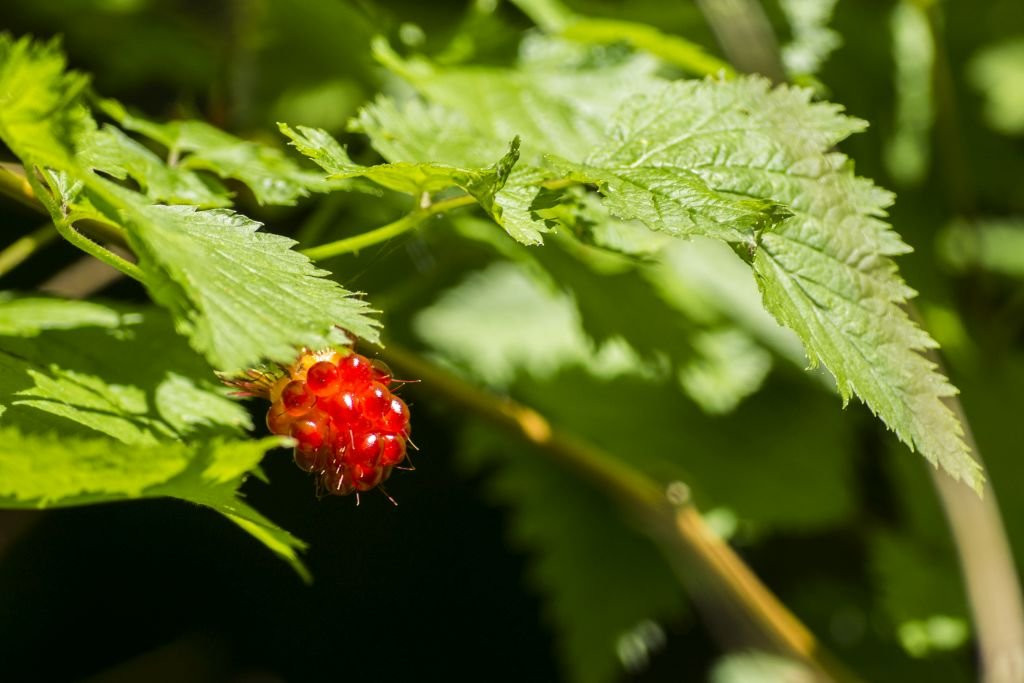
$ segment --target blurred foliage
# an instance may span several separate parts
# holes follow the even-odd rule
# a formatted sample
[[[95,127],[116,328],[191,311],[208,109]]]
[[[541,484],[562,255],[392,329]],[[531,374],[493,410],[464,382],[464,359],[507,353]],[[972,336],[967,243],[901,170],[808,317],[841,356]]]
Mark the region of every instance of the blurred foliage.
[[[802,371],[808,362],[795,336],[766,315],[746,269],[729,248],[702,240],[672,245],[613,218],[588,195],[556,192],[519,205],[521,235],[546,238],[544,249],[522,247],[475,213],[430,218],[413,234],[324,263],[346,289],[365,291],[393,340],[420,348],[465,377],[525,402],[661,482],[687,481],[700,507],[730,522],[732,541],[827,646],[869,680],[971,680],[973,642],[955,555],[924,466],[856,404],[842,411],[830,376]],[[1018,562],[1024,561],[1024,500],[1012,493],[1024,474],[1018,429],[1024,375],[1021,220],[1024,215],[1024,17],[1018,0],[870,3],[781,0],[766,3],[791,74],[872,125],[841,145],[860,173],[900,192],[888,218],[915,252],[898,260],[947,359],[1001,504]],[[229,161],[250,174],[262,161],[313,172],[276,132],[276,121],[322,129],[342,142],[355,165],[395,160],[380,141],[390,130],[378,92],[406,101],[411,87],[373,60],[373,37],[386,37],[396,63],[413,69],[424,56],[444,75],[461,68],[491,82],[519,59],[520,39],[539,47],[537,3],[461,2],[432,3],[299,0],[35,0],[4,5],[2,26],[16,35],[61,36],[71,64],[92,75],[95,89],[158,121],[186,118],[231,132]],[[670,662],[714,656],[658,549],[587,484],[465,415],[430,412],[420,393],[423,418],[449,437],[462,470],[507,512],[509,545],[529,552],[531,585],[542,597],[564,677],[575,681],[679,680]],[[43,415],[46,424],[86,413],[117,445],[142,444],[123,461],[145,463],[145,438],[232,438],[252,420],[224,401],[203,358],[181,342],[132,357],[118,344],[173,325],[164,315],[138,305],[142,290],[119,285],[106,294],[132,303],[70,309],[0,304],[6,418]],[[678,58],[721,54],[696,4],[687,2],[580,0],[566,3],[573,16],[623,24],[621,41],[607,39],[610,22],[565,31],[580,50],[527,53],[534,69],[589,54],[596,63],[625,65],[619,80],[563,94],[577,102],[685,69]],[[411,199],[391,190],[307,196],[302,182],[287,191],[281,207],[245,187],[245,176],[199,155],[143,190],[156,198],[221,197],[207,174],[199,185],[189,173],[214,171],[240,210],[309,246],[360,233],[406,214]],[[151,178],[175,139],[153,136],[119,119],[149,140],[98,127],[89,163],[114,175]],[[513,134],[501,120],[476,123],[505,136],[484,162],[471,164],[453,153],[467,132],[414,109],[431,160],[478,169],[499,160]],[[727,657],[706,674],[715,681],[802,680],[791,664],[755,653]],[[539,121],[523,161],[576,145],[589,127]],[[70,247],[53,248],[9,276],[12,288],[31,290],[70,259]],[[449,104],[474,94],[475,82],[438,77],[427,86]],[[186,488],[216,470],[214,446],[179,455],[195,459]],[[38,218],[4,205],[11,240],[37,227]],[[375,583],[368,569],[348,591],[376,597],[402,588]],[[321,505],[310,516],[391,515],[383,508],[354,511]],[[218,504],[232,504],[242,473],[228,469]],[[400,515],[416,512],[403,496],[416,487],[415,473],[396,484]],[[305,487],[274,493],[283,508],[305,505]],[[96,669],[138,653],[112,644]],[[353,533],[335,562],[351,565],[360,552]],[[230,564],[231,548],[211,547],[208,562]],[[344,619],[359,619],[337,602],[317,606]],[[451,531],[424,525],[415,537],[441,537]],[[447,634],[421,632],[418,637],[442,648]],[[283,659],[312,656],[292,640]],[[502,613],[487,613],[475,629],[502,620]],[[418,556],[410,562],[445,564],[445,557]],[[420,460],[446,459],[442,450],[422,453]],[[651,25],[657,33],[629,33],[633,25]],[[569,228],[548,233],[552,216]],[[519,586],[494,584],[493,592],[515,592]]]

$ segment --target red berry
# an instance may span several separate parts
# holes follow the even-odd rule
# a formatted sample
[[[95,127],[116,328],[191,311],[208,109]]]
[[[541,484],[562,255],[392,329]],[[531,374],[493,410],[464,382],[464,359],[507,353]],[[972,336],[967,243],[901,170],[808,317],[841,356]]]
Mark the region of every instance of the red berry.
[[[363,465],[372,467],[376,466],[382,451],[382,442],[380,436],[376,433],[371,432],[355,436],[350,446],[346,450],[344,457],[345,463]]]
[[[338,424],[340,432],[350,431],[359,426],[363,418],[363,403],[361,395],[353,391],[344,391],[329,399],[326,407],[332,419]]]
[[[360,387],[372,379],[372,369],[369,360],[356,352],[342,358],[338,364],[339,377],[341,384],[347,387]]]
[[[410,432],[408,406],[387,389],[393,379],[390,369],[381,361],[372,361],[357,353],[340,354],[329,351],[304,351],[280,380],[268,379],[261,387],[273,403],[267,413],[267,425],[272,433],[292,436],[296,442],[294,457],[297,466],[316,475],[324,489],[330,494],[343,495],[370,490],[389,477],[394,466],[406,459],[406,440]]]
[[[311,452],[321,449],[328,442],[329,432],[329,421],[320,411],[315,411],[305,418],[295,421],[291,427],[291,436],[296,439],[298,443],[297,448]]]
[[[391,467],[400,463],[405,459],[406,453],[406,445],[405,441],[402,437],[392,434],[385,434],[381,436],[382,447],[379,461],[381,466],[387,467]]]
[[[393,396],[387,410],[379,422],[382,431],[408,436],[411,432],[409,421],[409,411],[407,406],[402,399]]]
[[[393,396],[381,382],[373,382],[363,397],[363,414],[368,421],[376,423],[381,420],[389,408]]]
[[[271,433],[281,435],[288,435],[290,432],[290,426],[293,419],[279,404],[273,404],[268,410],[266,417],[266,423],[268,428]]]
[[[354,486],[357,491],[366,491],[371,489],[378,485],[383,479],[383,469],[378,467],[368,465],[354,464],[348,469]]]
[[[317,396],[327,396],[336,393],[339,389],[339,372],[338,368],[335,364],[328,361],[320,361],[311,366],[307,372],[306,379],[307,388],[313,394]]]
[[[297,417],[304,415],[312,407],[316,400],[316,397],[308,391],[304,382],[300,381],[291,381],[283,389],[281,395],[281,401],[286,411],[292,416]]]

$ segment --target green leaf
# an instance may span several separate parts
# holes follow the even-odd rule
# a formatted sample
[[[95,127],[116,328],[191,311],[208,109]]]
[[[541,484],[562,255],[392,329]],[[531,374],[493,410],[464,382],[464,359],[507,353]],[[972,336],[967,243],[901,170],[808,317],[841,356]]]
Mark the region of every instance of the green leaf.
[[[456,287],[447,291],[431,306],[419,312],[413,320],[413,328],[419,337],[437,349],[443,349],[445,356],[487,383],[500,386],[509,384],[523,371],[539,376],[549,376],[561,366],[585,361],[592,356],[591,344],[583,333],[575,306],[568,296],[548,291],[515,263],[500,262],[472,274]]]
[[[574,173],[598,181],[612,211],[677,235],[701,234],[740,244],[751,263],[767,310],[802,339],[812,366],[821,361],[834,375],[844,402],[855,393],[910,447],[954,476],[979,490],[983,474],[962,439],[962,426],[943,401],[956,391],[920,352],[936,347],[936,343],[910,320],[901,306],[915,294],[899,276],[891,257],[910,251],[883,219],[892,195],[855,176],[846,156],[827,151],[846,136],[863,128],[863,122],[843,116],[836,105],[810,102],[810,90],[784,87],[772,89],[764,78],[746,78],[728,82],[703,81],[674,83],[628,102],[612,123],[612,144],[593,153]]]
[[[566,39],[587,43],[603,44],[625,42],[636,49],[643,50],[682,70],[698,76],[721,74],[728,77],[736,75],[734,69],[726,62],[707,53],[704,47],[678,36],[667,34],[649,25],[626,21],[585,17],[578,17],[571,21],[561,30],[560,35]]]
[[[984,114],[991,127],[999,132],[1011,135],[1024,135],[1024,38],[1014,38],[984,48],[974,55],[968,65],[968,77],[975,87],[985,98]]]
[[[401,107],[388,97],[379,99],[363,108],[355,124],[356,129],[370,136],[373,145],[390,163],[388,167],[404,169],[439,165],[425,163],[433,160],[457,167],[471,167],[488,163],[502,153],[502,143],[490,140],[458,112],[412,100]],[[518,136],[513,139],[513,146],[490,171],[495,177],[492,181],[486,174],[477,186],[478,199],[494,220],[519,242],[526,244],[540,244],[549,227],[533,213],[532,205],[544,182],[554,177],[554,173],[537,168],[515,164],[519,157]],[[344,158],[333,152],[336,162],[344,164]]]
[[[958,272],[975,268],[1020,279],[1024,277],[1024,219],[1015,217],[1003,219],[988,219],[971,224],[961,221],[954,222],[940,233],[938,240],[939,254],[946,263]]]
[[[798,89],[770,90],[767,80],[748,78],[730,82],[688,81],[671,83],[628,101],[610,123],[611,140],[600,146],[581,164],[564,164],[578,180],[598,183],[611,211],[623,219],[639,219],[652,228],[678,236],[701,234],[753,247],[759,234],[786,218],[788,210],[763,192],[773,170],[760,167],[774,158],[781,174],[789,171],[776,161],[784,157],[794,163],[820,151],[863,127],[860,121],[840,116],[836,105],[810,104],[810,91]],[[806,123],[807,128],[797,131],[797,120]]]
[[[128,113],[122,105],[112,100],[102,100],[98,106],[125,129],[136,132],[164,146],[179,169],[209,171],[221,177],[234,179],[247,185],[260,204],[291,205],[311,192],[325,192],[340,187],[324,180],[321,174],[304,169],[287,157],[278,149],[264,144],[239,138],[201,121],[189,120],[155,123]]]
[[[648,540],[631,528],[605,497],[543,457],[525,452],[502,436],[475,429],[469,433],[460,455],[473,470],[498,465],[487,486],[492,498],[512,509],[511,527],[514,540],[534,553],[532,576],[547,599],[547,615],[559,632],[559,655],[568,680],[590,683],[619,680],[624,670],[616,652],[618,644],[642,622],[675,619],[684,608],[685,598],[682,589],[659,550]],[[595,596],[599,596],[600,609],[594,609]]]
[[[828,23],[832,18],[837,0],[780,0],[779,5],[790,26],[791,40],[782,46],[781,55],[786,71],[790,76],[799,78],[817,74],[830,54],[842,45],[842,37],[838,32],[828,27]]]
[[[475,198],[488,213],[500,218],[502,209],[495,204],[495,195],[505,184],[519,156],[519,138],[513,139],[506,154],[490,168],[461,168],[444,164],[399,162],[369,166],[355,164],[336,140],[325,131],[298,125],[298,133],[284,124],[279,124],[280,131],[291,139],[294,146],[301,152],[312,159],[326,171],[331,179],[346,179],[356,177],[365,177],[387,188],[412,195],[418,199],[422,193],[432,194],[453,187],[459,187]]]
[[[251,533],[294,567],[303,577],[309,577],[297,554],[305,545],[239,500],[235,492],[249,472],[256,467],[266,451],[282,444],[279,437],[253,441],[198,441],[190,443],[170,442],[149,445],[127,444],[107,438],[66,437],[55,434],[27,435],[4,425],[0,430],[0,507],[39,508],[168,496],[204,505],[224,514]]]
[[[760,389],[772,365],[771,355],[746,334],[736,328],[724,328],[697,334],[691,342],[698,354],[679,370],[679,380],[687,394],[709,414],[721,414],[733,411],[743,399]]]
[[[146,205],[121,192],[124,222],[131,230],[132,242],[147,277],[147,285],[154,300],[172,310],[179,330],[190,337],[193,345],[221,370],[238,371],[267,359],[290,363],[299,347],[319,348],[343,340],[341,329],[372,342],[377,340],[377,323],[368,316],[369,306],[329,279],[304,256],[290,249],[295,241],[271,233],[257,232],[261,224],[225,209],[198,211],[194,207]]]
[[[404,62],[384,45],[375,45],[377,57],[408,81],[429,101],[454,111],[472,122],[474,129],[487,140],[508,140],[518,136],[522,139],[524,163],[536,166],[544,154],[552,154],[569,159],[580,159],[603,139],[607,120],[625,98],[644,91],[658,82],[653,75],[657,65],[654,60],[638,57],[605,63],[593,63],[590,51],[563,42],[547,39],[526,39],[523,45],[519,67],[514,69],[476,66],[442,68],[420,62]],[[493,153],[486,161],[478,159],[466,163],[481,165],[494,157]],[[448,161],[443,155],[424,161]]]
[[[890,19],[893,36],[893,50],[896,67],[895,79],[896,107],[895,117],[896,127],[885,149],[885,162],[890,173],[897,182],[912,186],[920,184],[928,171],[930,162],[931,131],[935,116],[932,78],[935,56],[935,45],[926,9],[910,1],[902,1],[893,8]]]
[[[944,400],[957,391],[921,352],[938,345],[910,319],[902,306],[915,294],[901,279],[890,257],[909,250],[880,219],[889,198],[871,184],[855,177],[849,166],[837,159],[835,171],[821,177],[815,189],[799,181],[790,184],[787,194],[795,215],[773,232],[765,233],[752,265],[768,311],[802,338],[812,366],[821,361],[833,375],[845,402],[854,393],[905,443],[954,477],[980,490],[984,475],[963,440],[963,428]]]
[[[16,424],[24,432],[52,432],[92,435],[102,433],[126,443],[151,445],[161,440],[219,436],[236,437],[251,426],[246,409],[226,397],[227,389],[216,382],[209,365],[175,334],[169,317],[160,310],[117,308],[96,303],[62,301],[37,298],[20,298],[0,301],[0,407],[4,424]]]
[[[172,204],[189,204],[205,208],[226,207],[232,205],[224,188],[212,188],[195,173],[182,168],[169,166],[154,153],[113,126],[105,125],[100,129],[94,130],[78,141],[78,159],[82,165],[120,179],[130,176],[137,182],[147,196],[154,201]]]
[[[39,43],[25,37],[15,41],[7,34],[0,34],[0,136],[16,154],[24,160],[39,165],[62,166],[70,161],[72,141],[84,127],[87,116],[79,101],[87,80],[84,76],[65,70],[66,62],[57,42]]]
[[[0,492],[0,507],[41,507],[84,504],[143,497],[171,496],[206,505],[230,517],[304,573],[295,552],[303,545],[237,499],[236,491],[268,449],[283,443],[281,439],[238,441],[244,430],[251,427],[246,409],[226,397],[227,390],[214,380],[211,368],[175,333],[167,315],[160,310],[121,308],[95,303],[6,297],[0,303]]]

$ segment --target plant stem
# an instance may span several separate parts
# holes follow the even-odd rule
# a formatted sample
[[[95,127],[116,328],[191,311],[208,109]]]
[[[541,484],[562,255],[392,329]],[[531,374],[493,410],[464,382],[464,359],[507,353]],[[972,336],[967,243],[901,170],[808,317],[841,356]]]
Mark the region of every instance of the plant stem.
[[[977,636],[982,681],[986,683],[1018,683],[1024,679],[1024,606],[1019,577],[988,472],[981,497],[968,487],[953,480],[943,472],[929,468],[936,491],[952,532]],[[984,468],[984,464],[961,402],[957,396],[945,398],[946,405],[954,412],[964,429],[964,441],[970,449],[972,457]],[[947,375],[938,351],[930,350],[927,356]],[[920,322],[920,315],[912,308],[910,314]]]
[[[697,4],[705,17],[725,55],[739,72],[760,73],[776,83],[785,82],[786,78],[773,30],[761,4],[756,0],[698,0]]]
[[[811,633],[760,581],[748,566],[708,527],[692,502],[685,485],[677,482],[665,489],[609,453],[553,426],[539,412],[505,397],[495,396],[432,365],[416,354],[392,343],[379,352],[389,365],[418,380],[434,395],[440,395],[450,403],[528,442],[555,461],[572,468],[613,498],[640,523],[641,527],[665,548],[672,559],[681,560],[694,568],[755,626],[760,636],[779,653],[800,660],[818,674],[837,681],[852,681],[857,679],[826,653]],[[684,582],[696,603],[707,599],[706,592]]]
[[[29,234],[18,239],[0,252],[0,276],[4,275],[15,268],[41,248],[52,242],[58,235],[52,224],[47,223]]]
[[[344,254],[356,252],[367,247],[383,242],[415,228],[427,218],[457,208],[475,203],[476,199],[469,195],[459,195],[415,210],[397,220],[375,229],[350,237],[300,251],[313,261],[317,261]]]
[[[140,282],[145,283],[145,273],[135,264],[110,251],[79,232],[63,214],[63,208],[57,204],[41,184],[34,171],[29,171],[26,176],[35,196],[48,211],[58,232],[69,242],[88,254]]]

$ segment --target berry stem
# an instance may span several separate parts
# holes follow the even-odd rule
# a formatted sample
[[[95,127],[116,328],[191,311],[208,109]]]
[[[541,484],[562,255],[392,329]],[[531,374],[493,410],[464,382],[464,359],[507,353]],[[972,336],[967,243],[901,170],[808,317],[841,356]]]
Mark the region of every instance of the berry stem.
[[[687,486],[679,481],[670,485],[667,492],[657,483],[600,448],[554,427],[537,411],[507,398],[495,396],[434,366],[417,355],[393,343],[378,352],[389,364],[405,374],[419,378],[432,394],[439,394],[455,405],[525,440],[553,459],[574,469],[615,499],[639,524],[640,528],[662,545],[678,568],[685,567],[680,576],[695,602],[712,610],[721,608],[708,599],[708,594],[725,598],[735,605],[749,623],[780,653],[798,659],[831,681],[854,681],[858,679],[826,652],[812,634],[758,578],[736,553],[709,528],[693,502]]]

